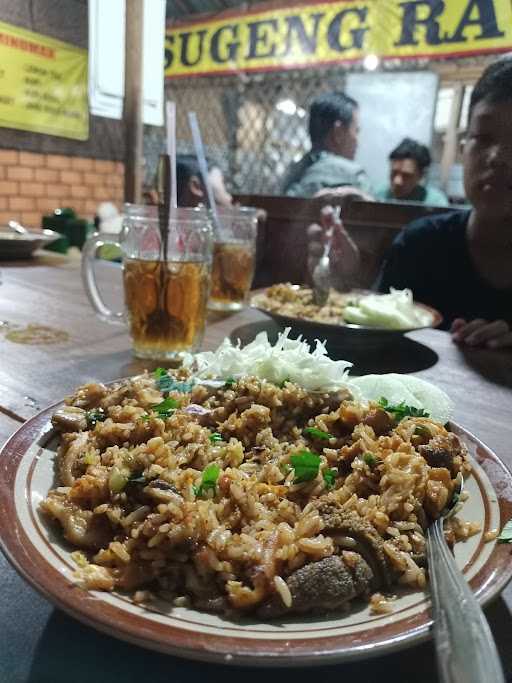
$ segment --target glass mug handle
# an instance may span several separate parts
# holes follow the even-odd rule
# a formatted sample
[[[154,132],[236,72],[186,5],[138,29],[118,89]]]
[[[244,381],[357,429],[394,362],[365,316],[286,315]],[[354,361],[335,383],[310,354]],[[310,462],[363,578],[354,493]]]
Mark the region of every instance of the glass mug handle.
[[[97,251],[101,247],[105,245],[113,245],[120,248],[119,235],[107,233],[94,233],[85,243],[82,250],[82,258],[81,267],[82,279],[86,294],[93,308],[99,317],[106,322],[116,324],[125,322],[125,316],[123,312],[116,312],[109,309],[104,302],[100,294],[97,284],[94,272],[94,263]]]

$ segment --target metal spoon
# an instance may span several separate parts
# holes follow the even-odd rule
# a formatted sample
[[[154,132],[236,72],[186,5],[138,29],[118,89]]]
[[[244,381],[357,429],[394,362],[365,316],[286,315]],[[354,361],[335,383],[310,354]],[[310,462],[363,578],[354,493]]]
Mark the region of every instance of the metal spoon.
[[[427,551],[433,619],[433,634],[441,683],[506,683],[500,661],[491,631],[481,608],[454,560],[446,544],[442,522],[455,514],[459,497],[463,489],[463,480],[460,474],[460,488],[458,494],[453,497],[450,505],[434,523],[429,526],[427,534]]]
[[[340,219],[341,211],[341,207],[337,206],[332,209],[330,217],[333,225],[330,230],[326,235],[324,246],[324,251],[313,271],[311,275],[313,282],[313,303],[319,306],[325,306],[331,286],[331,274],[329,254],[330,255],[333,232],[333,227]]]
[[[21,224],[16,221],[12,220],[11,219],[8,223],[8,227],[12,230],[18,234],[25,235],[28,233],[28,230],[21,225]]]

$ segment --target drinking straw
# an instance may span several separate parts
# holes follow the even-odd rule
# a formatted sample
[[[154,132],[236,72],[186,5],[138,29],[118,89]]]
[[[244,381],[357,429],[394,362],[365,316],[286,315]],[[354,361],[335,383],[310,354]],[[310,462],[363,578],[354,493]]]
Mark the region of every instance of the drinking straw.
[[[175,217],[177,206],[177,191],[176,168],[176,105],[174,101],[166,101],[166,126],[167,136],[166,141],[167,151],[170,161],[170,208],[171,218]]]
[[[195,151],[204,185],[206,189],[207,197],[212,214],[214,224],[217,231],[220,232],[221,228],[221,224],[217,209],[216,204],[208,174],[208,168],[197,117],[195,112],[188,112],[188,118],[193,140]]]

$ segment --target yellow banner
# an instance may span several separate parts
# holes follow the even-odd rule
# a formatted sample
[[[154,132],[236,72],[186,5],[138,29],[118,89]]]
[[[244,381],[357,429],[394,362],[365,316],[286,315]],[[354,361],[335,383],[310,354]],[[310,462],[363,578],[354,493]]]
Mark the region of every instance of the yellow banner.
[[[253,6],[248,12],[230,11],[193,22],[170,25],[166,33],[166,78],[196,75],[289,69],[341,63],[359,60],[370,54],[386,59],[427,57],[466,56],[491,52],[504,52],[512,49],[512,0],[335,0],[331,2],[313,2],[306,4],[289,4],[283,7]]]
[[[89,134],[88,99],[87,90],[87,51],[33,32],[0,22],[0,126],[86,141]]]

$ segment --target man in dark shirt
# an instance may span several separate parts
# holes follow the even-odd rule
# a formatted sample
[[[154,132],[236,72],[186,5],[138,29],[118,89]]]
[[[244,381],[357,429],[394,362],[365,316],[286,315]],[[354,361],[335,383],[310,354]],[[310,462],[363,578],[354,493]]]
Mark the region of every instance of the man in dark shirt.
[[[464,150],[464,180],[466,195],[473,207],[471,211],[455,211],[418,220],[406,227],[394,241],[376,284],[378,290],[387,292],[390,286],[411,289],[416,300],[432,305],[443,314],[445,327],[450,329],[455,342],[491,348],[512,347],[512,136],[510,132],[512,117],[512,58],[506,57],[488,67],[474,88],[471,99],[467,139]],[[331,250],[331,273],[342,273],[348,262],[354,271],[354,255],[346,256],[352,245],[343,236],[344,230],[340,224],[334,227],[333,246]]]
[[[414,221],[396,238],[375,287],[382,292],[388,292],[390,287],[412,289],[415,299],[441,310],[444,318],[443,327],[449,330],[454,321],[462,315],[467,319],[486,318],[492,320],[503,318],[512,320],[512,288],[496,289],[478,273],[473,264],[467,237],[468,223],[471,211],[455,211]]]

